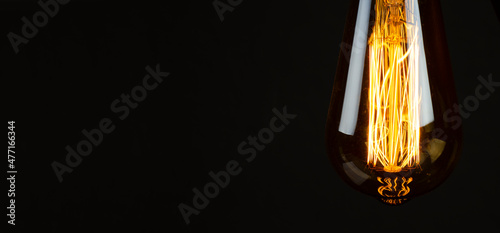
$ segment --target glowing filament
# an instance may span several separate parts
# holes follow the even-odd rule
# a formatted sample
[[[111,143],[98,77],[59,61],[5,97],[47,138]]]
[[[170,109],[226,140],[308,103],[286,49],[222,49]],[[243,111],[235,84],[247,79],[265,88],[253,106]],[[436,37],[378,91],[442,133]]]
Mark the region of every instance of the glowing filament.
[[[398,181],[398,177],[396,177],[393,181],[391,178],[387,177],[382,180],[382,178],[381,177],[377,177],[377,179],[382,185],[378,188],[378,192],[381,196],[386,197],[402,197],[407,195],[410,191],[408,184],[413,181],[412,177],[407,178],[403,177],[401,177],[401,181]]]
[[[419,50],[417,41],[418,29],[415,25],[415,17],[411,8],[413,0],[376,0],[375,7],[375,23],[368,43],[369,47],[369,109],[368,164],[374,167],[378,164],[382,165],[385,172],[398,172],[405,168],[411,168],[419,164],[419,140],[420,136],[419,127],[419,100],[419,79],[418,72]]]

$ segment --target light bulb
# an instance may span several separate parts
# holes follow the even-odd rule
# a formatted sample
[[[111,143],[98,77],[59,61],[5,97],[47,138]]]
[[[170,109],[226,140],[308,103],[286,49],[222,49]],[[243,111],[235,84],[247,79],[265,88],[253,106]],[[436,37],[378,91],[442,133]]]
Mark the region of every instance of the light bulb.
[[[461,135],[460,126],[455,124],[445,117],[456,102],[456,97],[439,2],[434,0],[353,0],[350,7],[339,58],[326,125],[327,152],[334,167],[344,181],[357,190],[377,198],[387,204],[397,205],[433,189],[443,182],[452,171],[457,161],[460,149]]]

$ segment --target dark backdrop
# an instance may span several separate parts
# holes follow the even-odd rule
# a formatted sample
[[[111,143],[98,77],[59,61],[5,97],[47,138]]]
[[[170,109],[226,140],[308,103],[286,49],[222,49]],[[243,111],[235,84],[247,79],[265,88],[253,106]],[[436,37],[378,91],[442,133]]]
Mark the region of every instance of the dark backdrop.
[[[294,232],[303,231],[357,232],[376,230],[446,232],[450,229],[474,229],[481,231],[498,228],[498,217],[499,112],[500,90],[496,91],[463,121],[463,149],[458,166],[446,182],[433,191],[398,207],[391,207],[351,189],[337,176],[325,154],[324,128],[348,5],[348,1],[267,1],[245,0],[220,20],[211,1],[95,1],[73,0],[60,8],[57,14],[15,54],[6,35],[9,31],[20,35],[23,15],[30,19],[41,7],[34,1],[9,1],[0,2],[2,77],[6,82],[7,120],[16,120],[16,227],[19,231],[68,232],[93,232],[116,231],[151,232],[218,231],[249,232],[275,230]],[[475,93],[479,75],[499,81],[499,22],[490,1],[457,1],[445,0],[441,3],[459,103]],[[51,166],[52,161],[64,162],[67,144],[74,148],[83,137],[81,130],[97,128],[101,118],[111,118],[116,128],[70,173],[65,174],[60,184]],[[197,215],[190,216],[190,225],[185,224],[178,207],[181,202],[193,207],[193,188],[201,189],[211,179],[208,172],[224,170],[230,160],[239,161],[242,171]],[[170,74],[156,89],[148,92],[146,99],[122,121],[110,109],[110,103],[141,83],[148,65],[154,68],[156,64]],[[286,105],[288,112],[297,115],[249,164],[238,152],[238,145],[268,125],[275,107],[280,110]]]

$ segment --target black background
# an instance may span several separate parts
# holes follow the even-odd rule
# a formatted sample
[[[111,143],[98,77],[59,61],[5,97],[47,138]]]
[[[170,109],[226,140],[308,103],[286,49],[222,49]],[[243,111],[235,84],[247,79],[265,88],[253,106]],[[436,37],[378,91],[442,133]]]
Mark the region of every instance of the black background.
[[[17,217],[15,229],[26,233],[30,229],[47,232],[90,232],[119,231],[150,232],[217,231],[252,232],[265,230],[350,232],[392,230],[396,231],[437,232],[467,228],[482,231],[498,228],[498,188],[500,93],[498,89],[463,121],[463,144],[461,158],[453,174],[439,188],[402,206],[391,207],[349,188],[335,173],[325,153],[324,127],[336,68],[349,1],[267,1],[245,0],[231,12],[226,12],[222,23],[210,1],[72,1],[59,9],[58,14],[15,54],[6,36],[9,31],[20,35],[22,15],[28,18],[41,9],[35,1],[9,1],[0,2],[2,77],[6,82],[7,120],[15,120],[17,153],[16,204]],[[476,91],[479,75],[499,81],[500,24],[490,1],[460,1],[442,0],[443,15],[459,103]],[[53,161],[64,162],[66,144],[74,147],[83,138],[81,130],[97,128],[100,119],[110,117],[117,126],[91,154],[59,183],[51,167]],[[242,173],[231,178],[229,185],[186,225],[178,209],[180,202],[192,206],[193,188],[201,189],[210,180],[208,172],[221,170],[233,159],[241,162]],[[284,106],[297,117],[249,164],[238,154],[237,146],[249,136],[268,126],[273,107],[281,110]],[[170,74],[123,122],[110,109],[111,102],[141,83],[147,66],[157,65]]]

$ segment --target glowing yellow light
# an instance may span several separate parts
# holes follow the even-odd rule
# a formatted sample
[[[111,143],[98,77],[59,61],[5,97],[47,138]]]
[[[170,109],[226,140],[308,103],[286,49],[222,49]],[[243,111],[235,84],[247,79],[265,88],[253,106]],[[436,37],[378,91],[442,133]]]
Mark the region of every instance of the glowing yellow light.
[[[413,23],[415,19],[404,0],[376,0],[375,7],[375,22],[372,33],[369,39],[369,107],[368,164],[374,167],[378,164],[382,165],[385,172],[398,172],[406,168],[412,168],[419,164],[419,142],[420,136],[419,123],[419,85],[418,66],[419,50],[417,41],[418,29]]]
[[[398,181],[398,177],[394,178],[394,180],[393,180],[389,177],[387,177],[382,180],[382,178],[381,177],[377,177],[377,179],[382,185],[378,188],[378,192],[381,196],[386,197],[403,197],[407,195],[410,191],[408,184],[413,181],[412,177],[407,178],[403,177],[401,177],[401,182]]]

